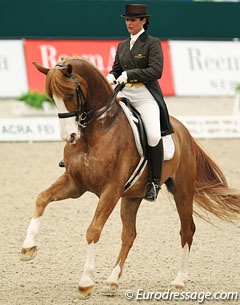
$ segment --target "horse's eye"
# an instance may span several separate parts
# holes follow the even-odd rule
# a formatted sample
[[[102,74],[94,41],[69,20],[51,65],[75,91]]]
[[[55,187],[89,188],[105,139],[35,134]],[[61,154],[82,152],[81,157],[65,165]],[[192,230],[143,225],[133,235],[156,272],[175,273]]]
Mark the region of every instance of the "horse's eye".
[[[74,94],[69,93],[68,95],[67,93],[67,100],[71,100],[70,101],[74,98]]]

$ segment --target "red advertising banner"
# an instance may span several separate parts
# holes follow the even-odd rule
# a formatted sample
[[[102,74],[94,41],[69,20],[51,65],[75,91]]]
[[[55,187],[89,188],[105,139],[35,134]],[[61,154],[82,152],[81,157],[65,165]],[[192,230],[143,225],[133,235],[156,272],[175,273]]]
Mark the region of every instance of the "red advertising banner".
[[[175,94],[173,77],[171,60],[170,51],[170,49],[168,41],[163,41],[161,42],[162,46],[164,59],[164,63],[163,74],[159,82],[164,96],[174,96]]]
[[[38,72],[32,63],[34,60],[45,67],[50,68],[54,66],[60,61],[62,57],[70,56],[74,55],[83,56],[91,61],[106,76],[111,69],[115,55],[117,46],[119,42],[118,40],[45,40],[26,40],[24,45],[28,80],[29,90],[44,91],[44,86],[45,76]],[[162,44],[164,55],[164,68],[163,75],[160,82],[164,95],[175,95],[174,90],[169,48],[167,41],[163,41]]]

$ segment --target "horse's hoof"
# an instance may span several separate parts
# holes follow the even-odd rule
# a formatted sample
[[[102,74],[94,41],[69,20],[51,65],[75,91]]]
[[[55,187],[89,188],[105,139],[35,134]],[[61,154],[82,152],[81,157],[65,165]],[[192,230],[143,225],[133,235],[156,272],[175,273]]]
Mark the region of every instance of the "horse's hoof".
[[[93,294],[94,286],[83,287],[79,286],[78,289],[78,298],[82,300],[88,299],[88,298]]]
[[[116,295],[118,291],[118,284],[116,283],[112,283],[112,282],[110,283],[106,283],[106,284],[101,291],[101,294],[107,296],[111,296],[111,297]]]
[[[172,281],[171,284],[171,288],[176,290],[179,291],[184,291],[185,289],[185,287],[184,282],[178,279],[176,279]]]
[[[22,248],[21,251],[20,256],[20,260],[24,261],[28,261],[32,259],[36,256],[37,252],[37,248],[38,247],[34,246],[30,248]]]
[[[187,274],[182,272],[178,272],[177,276],[171,283],[171,288],[175,289],[179,291],[184,291],[185,287],[185,282],[187,281],[188,277],[188,275]]]

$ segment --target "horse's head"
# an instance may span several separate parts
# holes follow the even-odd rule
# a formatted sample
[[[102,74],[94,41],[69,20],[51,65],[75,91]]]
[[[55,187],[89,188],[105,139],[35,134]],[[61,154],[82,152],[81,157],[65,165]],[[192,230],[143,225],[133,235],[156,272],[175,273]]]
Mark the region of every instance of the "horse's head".
[[[60,134],[62,139],[67,142],[75,144],[80,137],[79,124],[79,118],[82,114],[85,101],[85,97],[87,93],[87,85],[85,80],[75,72],[72,63],[67,63],[61,62],[51,69],[46,68],[34,62],[35,67],[42,73],[46,75],[46,82],[45,84],[46,92],[54,101],[58,111],[58,115],[60,119]]]
[[[54,101],[58,110],[58,115],[60,119],[60,128],[61,138],[69,143],[75,143],[82,136],[80,131],[92,122],[98,119],[104,119],[103,114],[110,109],[115,99],[117,92],[113,93],[112,87],[101,72],[91,63],[86,59],[76,56],[63,58],[61,62],[51,69],[46,68],[35,62],[33,63],[40,72],[46,75],[46,82],[45,84],[46,92]]]

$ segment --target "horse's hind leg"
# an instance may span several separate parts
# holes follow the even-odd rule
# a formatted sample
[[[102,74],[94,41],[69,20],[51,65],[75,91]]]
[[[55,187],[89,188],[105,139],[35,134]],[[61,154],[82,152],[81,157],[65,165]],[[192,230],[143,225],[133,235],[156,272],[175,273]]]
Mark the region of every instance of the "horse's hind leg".
[[[76,193],[76,187],[73,181],[70,176],[66,175],[62,175],[59,179],[46,190],[40,193],[37,198],[35,204],[33,216],[31,220],[30,224],[27,230],[27,235],[24,241],[21,252],[20,257],[21,260],[26,261],[33,259],[37,252],[36,237],[39,232],[41,220],[41,218],[47,205],[52,201],[61,200],[72,197],[79,197],[81,194],[81,192]]]
[[[111,296],[116,295],[118,288],[118,281],[123,271],[123,267],[126,259],[135,239],[137,234],[136,231],[136,217],[139,206],[142,200],[141,198],[122,198],[121,205],[122,232],[122,243],[119,255],[112,271],[106,282],[106,284],[102,291],[103,295]]]
[[[177,208],[180,219],[181,225],[180,235],[181,237],[182,255],[180,269],[175,279],[172,281],[171,286],[176,288],[180,290],[184,289],[185,282],[188,278],[188,264],[189,254],[195,231],[195,226],[192,215],[193,213],[193,206],[194,188],[193,177],[189,179],[187,177],[183,182],[183,179],[174,185],[174,186],[171,190],[173,193]]]

